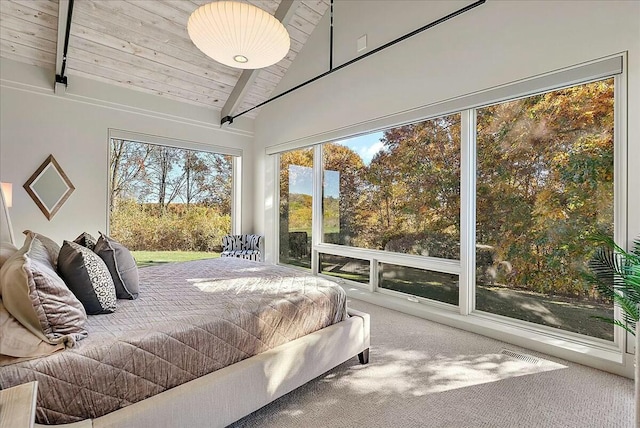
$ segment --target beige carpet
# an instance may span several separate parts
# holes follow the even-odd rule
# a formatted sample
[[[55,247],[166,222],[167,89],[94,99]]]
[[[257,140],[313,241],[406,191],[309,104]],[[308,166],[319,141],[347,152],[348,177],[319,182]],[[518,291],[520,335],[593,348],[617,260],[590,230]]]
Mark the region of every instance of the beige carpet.
[[[371,359],[369,365],[360,365],[355,358],[237,422],[232,427],[453,427],[536,427],[591,427],[598,428],[633,427],[633,382],[628,379],[526,350],[498,341],[352,299],[349,306],[371,314]],[[542,361],[526,361],[500,352],[505,349],[537,357]]]

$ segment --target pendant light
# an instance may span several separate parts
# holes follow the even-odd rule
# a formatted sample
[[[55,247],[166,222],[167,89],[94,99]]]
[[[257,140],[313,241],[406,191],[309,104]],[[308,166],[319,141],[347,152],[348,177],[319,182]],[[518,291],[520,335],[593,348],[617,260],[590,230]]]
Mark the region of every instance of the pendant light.
[[[280,61],[288,52],[290,48],[290,42],[289,35],[282,23],[273,16],[261,9],[250,4],[233,1],[219,1],[201,6],[192,13],[188,20],[187,29],[189,36],[195,45],[204,53],[216,61],[231,67],[243,69],[255,69],[267,67]]]

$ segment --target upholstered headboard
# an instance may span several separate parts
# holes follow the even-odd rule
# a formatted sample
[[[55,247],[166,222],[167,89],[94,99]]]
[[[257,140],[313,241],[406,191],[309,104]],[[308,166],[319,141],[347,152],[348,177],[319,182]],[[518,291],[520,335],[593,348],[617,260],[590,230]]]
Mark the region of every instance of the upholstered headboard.
[[[16,245],[12,226],[7,205],[5,200],[5,196],[0,187],[0,242],[9,242]]]

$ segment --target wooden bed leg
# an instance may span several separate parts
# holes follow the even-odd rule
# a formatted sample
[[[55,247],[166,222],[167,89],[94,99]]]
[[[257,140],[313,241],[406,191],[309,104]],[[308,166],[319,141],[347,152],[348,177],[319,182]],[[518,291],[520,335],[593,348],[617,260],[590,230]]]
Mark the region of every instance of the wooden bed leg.
[[[362,364],[368,364],[369,360],[369,348],[365,349],[365,350],[358,354],[359,362]]]

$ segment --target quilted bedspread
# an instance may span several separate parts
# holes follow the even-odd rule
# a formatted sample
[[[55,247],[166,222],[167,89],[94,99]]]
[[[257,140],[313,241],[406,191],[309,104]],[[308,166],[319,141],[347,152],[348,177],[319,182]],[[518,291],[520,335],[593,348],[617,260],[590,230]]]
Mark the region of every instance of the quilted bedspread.
[[[116,313],[90,316],[87,325],[88,337],[72,348],[41,358],[0,367],[0,389],[34,380],[39,381],[36,421],[43,424],[67,423],[103,415],[340,321],[346,318],[346,296],[344,290],[332,282],[291,269],[233,258],[223,258],[151,267],[140,269],[140,297],[136,300],[118,300]]]

